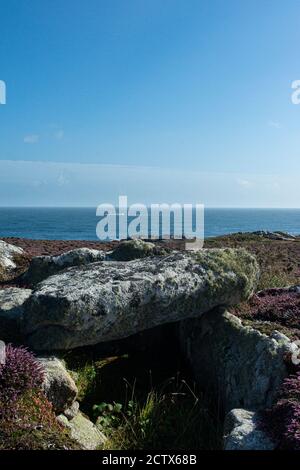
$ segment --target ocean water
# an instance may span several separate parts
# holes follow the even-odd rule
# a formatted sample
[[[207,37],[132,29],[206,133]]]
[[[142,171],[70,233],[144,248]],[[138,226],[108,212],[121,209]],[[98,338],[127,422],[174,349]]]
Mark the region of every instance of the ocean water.
[[[70,240],[97,240],[96,231],[96,226],[100,219],[96,215],[96,208],[0,208],[0,237],[19,237],[35,239]],[[243,231],[244,232],[260,230],[274,231],[278,230],[295,234],[300,234],[300,209],[228,209],[206,208],[204,216],[204,229],[205,237],[208,237]]]

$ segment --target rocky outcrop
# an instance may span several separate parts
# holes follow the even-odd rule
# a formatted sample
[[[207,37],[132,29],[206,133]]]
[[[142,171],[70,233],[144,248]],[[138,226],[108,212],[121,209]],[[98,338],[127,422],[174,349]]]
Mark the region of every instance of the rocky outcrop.
[[[16,277],[24,271],[28,265],[29,261],[28,257],[22,248],[15,246],[0,240],[0,282],[8,281]]]
[[[170,251],[153,243],[144,241],[140,239],[135,239],[131,240],[122,241],[113,251],[108,254],[108,259],[119,261],[128,261],[136,259],[143,258],[150,256],[159,255],[163,255]]]
[[[217,250],[213,249],[196,252],[177,252],[167,256],[159,256],[126,262],[108,262],[94,263],[78,268],[71,268],[40,283],[26,303],[24,318],[24,331],[29,345],[37,350],[68,349],[123,338],[158,325],[198,316],[220,305],[233,305],[249,297],[256,285],[258,277],[258,266],[254,257],[242,249],[236,250],[229,249]]]
[[[29,289],[8,288],[0,290],[0,337],[7,342],[18,342],[22,340],[21,329],[23,315],[23,311],[24,302],[28,299],[32,291]]]
[[[275,443],[271,441],[262,428],[258,414],[244,409],[234,409],[227,414],[224,425],[224,450],[275,450]]]
[[[72,405],[64,411],[64,415],[69,421],[71,420],[78,414],[79,410],[79,403],[78,401],[74,401]]]
[[[285,357],[299,348],[285,336],[275,330],[270,338],[249,326],[243,326],[241,320],[229,313],[217,309],[198,319],[182,322],[180,326],[180,339],[183,350],[190,363],[198,382],[202,384],[218,397],[218,401],[222,404],[225,411],[229,411],[234,408],[246,408],[252,410],[265,408],[271,405],[282,382],[288,373],[285,362]]]
[[[75,441],[85,450],[95,450],[101,447],[106,442],[106,438],[89,419],[80,412],[72,419],[69,421],[65,415],[59,415],[57,418],[60,423],[69,430],[69,434],[71,438]]]
[[[78,391],[74,381],[66,369],[62,361],[55,357],[51,356],[52,357],[39,357],[38,359],[44,367],[45,375],[43,386],[44,392],[48,400],[52,403],[55,413],[58,414],[65,412],[66,410],[71,412],[70,408],[72,408],[77,396]],[[73,408],[72,412],[74,412]]]
[[[34,257],[31,261],[28,271],[22,276],[22,281],[30,285],[34,285],[50,276],[55,274],[69,267],[86,265],[87,264],[101,261],[105,259],[105,252],[101,250],[97,250],[86,248],[79,248],[67,252],[57,256],[40,256]]]
[[[296,240],[296,237],[292,235],[285,232],[278,231],[274,232],[266,231],[256,231],[251,233],[254,235],[256,235],[260,237],[265,238],[272,240],[276,240],[291,241]]]

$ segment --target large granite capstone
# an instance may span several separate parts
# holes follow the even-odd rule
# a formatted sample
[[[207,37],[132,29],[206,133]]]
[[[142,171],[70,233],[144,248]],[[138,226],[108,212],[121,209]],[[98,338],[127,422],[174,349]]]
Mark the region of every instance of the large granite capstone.
[[[71,268],[59,274],[52,276],[39,284],[25,305],[24,327],[27,343],[36,350],[68,349],[123,338],[158,325],[198,316],[220,305],[234,305],[250,296],[257,284],[259,270],[255,258],[243,249],[214,249],[195,252],[175,252],[167,256],[160,256],[124,262],[105,261],[80,267]]]

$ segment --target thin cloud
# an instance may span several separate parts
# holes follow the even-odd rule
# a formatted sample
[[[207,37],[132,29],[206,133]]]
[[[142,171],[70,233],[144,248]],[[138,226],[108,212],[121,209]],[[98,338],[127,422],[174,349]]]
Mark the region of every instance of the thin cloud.
[[[268,126],[274,128],[279,129],[281,128],[281,124],[277,121],[272,121],[272,120],[268,122]]]
[[[237,183],[238,185],[243,187],[246,188],[250,188],[254,185],[253,184],[251,181],[244,179],[237,179]]]
[[[300,194],[299,183],[297,175],[241,173],[212,173],[181,169],[137,166],[47,162],[37,161],[26,161],[0,160],[0,201],[3,206],[54,206],[95,207],[99,204],[105,202],[117,204],[119,195],[127,195],[129,203],[139,202],[144,204],[161,203],[203,203],[207,207],[299,207]]]
[[[23,140],[25,142],[23,143],[30,144],[34,144],[38,142],[39,140],[39,135],[35,134],[30,134],[32,135],[26,135]]]
[[[62,140],[64,136],[64,132],[63,130],[59,130],[54,133],[54,138],[57,140]]]

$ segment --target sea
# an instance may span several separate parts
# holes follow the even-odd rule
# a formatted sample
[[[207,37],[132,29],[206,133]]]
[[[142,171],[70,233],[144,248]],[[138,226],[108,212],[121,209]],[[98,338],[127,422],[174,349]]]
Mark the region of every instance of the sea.
[[[0,212],[0,238],[9,237],[16,237],[32,239],[65,240],[97,240],[96,227],[100,219],[96,214],[96,208],[49,208],[11,207],[7,208],[1,207]],[[239,232],[251,232],[260,230],[271,231],[281,231],[300,236],[300,209],[254,209],[206,208],[204,212],[204,238]],[[154,232],[161,231],[161,227],[156,227]]]

